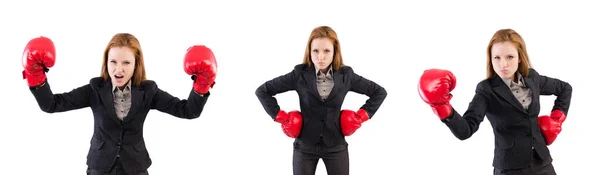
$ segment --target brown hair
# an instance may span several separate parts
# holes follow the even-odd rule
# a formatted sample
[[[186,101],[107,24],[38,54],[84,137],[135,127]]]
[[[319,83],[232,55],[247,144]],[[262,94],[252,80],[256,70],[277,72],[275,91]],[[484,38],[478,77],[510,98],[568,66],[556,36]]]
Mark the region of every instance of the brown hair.
[[[107,66],[108,60],[108,54],[110,49],[116,47],[126,47],[130,48],[134,52],[135,60],[135,64],[134,71],[133,75],[131,79],[133,86],[139,86],[142,81],[146,80],[146,76],[143,55],[140,43],[137,38],[133,35],[128,33],[116,33],[107,45],[104,51],[102,68],[100,76],[106,81],[110,80],[110,75],[109,75]]]
[[[331,27],[327,26],[320,26],[315,28],[314,28],[311,33],[308,41],[307,44],[303,61],[303,64],[307,64],[309,67],[313,65],[311,58],[311,44],[314,39],[322,38],[326,38],[330,39],[333,44],[334,50],[333,63],[332,61],[334,71],[338,71],[343,65],[344,67],[341,51],[340,43],[336,33]]]
[[[517,72],[518,72],[524,77],[528,77],[528,71],[531,65],[523,38],[513,29],[499,29],[493,36],[488,45],[487,50],[487,79],[491,78],[497,75],[494,70],[491,59],[492,59],[491,50],[492,46],[497,43],[506,42],[511,42],[518,52],[519,61],[518,68]]]

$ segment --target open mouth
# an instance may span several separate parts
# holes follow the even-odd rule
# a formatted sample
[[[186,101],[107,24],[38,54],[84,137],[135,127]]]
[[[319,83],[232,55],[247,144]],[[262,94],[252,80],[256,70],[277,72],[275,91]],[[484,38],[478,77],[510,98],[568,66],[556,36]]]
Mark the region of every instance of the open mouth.
[[[125,77],[122,75],[115,75],[114,77],[119,80],[120,80]]]

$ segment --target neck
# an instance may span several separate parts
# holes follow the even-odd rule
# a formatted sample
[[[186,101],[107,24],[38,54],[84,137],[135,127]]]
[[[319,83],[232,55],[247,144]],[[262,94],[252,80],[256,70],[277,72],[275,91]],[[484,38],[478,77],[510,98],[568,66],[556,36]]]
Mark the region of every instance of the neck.
[[[329,70],[331,67],[331,65],[325,68],[320,70],[321,72],[322,73],[327,74]]]

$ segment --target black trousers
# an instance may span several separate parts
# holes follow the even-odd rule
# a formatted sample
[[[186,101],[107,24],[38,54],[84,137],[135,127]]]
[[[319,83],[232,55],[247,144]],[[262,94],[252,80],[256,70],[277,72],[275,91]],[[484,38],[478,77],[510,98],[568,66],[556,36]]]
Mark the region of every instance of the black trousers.
[[[532,154],[532,161],[531,161],[529,166],[525,168],[517,169],[506,169],[502,170],[498,169],[494,169],[494,175],[556,175],[555,169],[554,168],[551,162],[545,161],[542,160],[539,156],[535,150],[534,150]]]
[[[297,139],[294,143],[293,160],[293,175],[315,175],[316,169],[319,159],[323,159],[328,175],[349,175],[349,162],[348,145],[346,141],[342,144],[330,146],[325,145],[321,137],[319,142],[315,145],[311,145],[303,143]]]
[[[124,169],[120,158],[117,158],[112,168],[109,172],[102,172],[92,169],[88,167],[86,175],[129,175],[131,174],[127,174]],[[136,175],[149,175],[147,171],[145,171],[143,172]]]

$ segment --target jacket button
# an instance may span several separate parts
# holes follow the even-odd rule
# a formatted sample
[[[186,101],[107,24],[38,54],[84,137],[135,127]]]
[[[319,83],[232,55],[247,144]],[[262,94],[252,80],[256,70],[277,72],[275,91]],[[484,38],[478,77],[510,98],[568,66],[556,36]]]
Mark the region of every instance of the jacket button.
[[[119,141],[118,146],[122,145]]]

